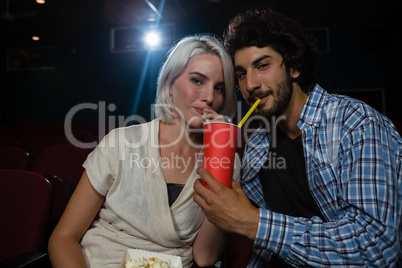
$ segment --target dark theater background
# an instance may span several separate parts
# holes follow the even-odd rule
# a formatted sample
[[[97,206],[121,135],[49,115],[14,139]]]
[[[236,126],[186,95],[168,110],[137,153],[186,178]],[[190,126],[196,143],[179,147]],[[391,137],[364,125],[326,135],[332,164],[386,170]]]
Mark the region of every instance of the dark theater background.
[[[221,35],[230,18],[239,11],[253,7],[271,7],[294,18],[317,37],[322,49],[317,76],[317,81],[330,92],[340,91],[364,99],[393,119],[401,120],[401,106],[399,102],[399,68],[401,57],[400,24],[401,0],[352,0],[282,0],[260,1],[230,0],[48,0],[43,4],[30,0],[1,0],[0,11],[1,45],[0,84],[1,90],[0,113],[0,123],[13,125],[29,122],[63,122],[69,114],[73,121],[94,122],[111,119],[116,126],[124,119],[128,121],[133,114],[148,120],[152,119],[152,104],[154,100],[158,70],[169,45],[184,35],[205,32]],[[150,28],[161,30],[163,45],[151,51],[142,45],[142,36]],[[33,41],[32,36],[38,36],[41,40]]]
[[[402,113],[400,80],[402,56],[401,25],[402,0],[146,0],[0,0],[0,209],[2,216],[0,223],[0,267],[20,267],[16,263],[47,263],[40,266],[22,266],[27,267],[50,267],[47,257],[47,242],[83,172],[82,163],[105,134],[116,127],[152,120],[158,71],[170,46],[185,35],[208,32],[221,37],[231,17],[249,8],[272,8],[293,18],[316,37],[320,48],[317,82],[329,92],[349,95],[367,102],[390,118],[401,132]],[[160,34],[160,46],[145,45],[144,36],[152,30]],[[249,110],[239,93],[235,123]],[[236,243],[228,243],[230,247],[236,248]],[[240,259],[247,254],[238,254]]]

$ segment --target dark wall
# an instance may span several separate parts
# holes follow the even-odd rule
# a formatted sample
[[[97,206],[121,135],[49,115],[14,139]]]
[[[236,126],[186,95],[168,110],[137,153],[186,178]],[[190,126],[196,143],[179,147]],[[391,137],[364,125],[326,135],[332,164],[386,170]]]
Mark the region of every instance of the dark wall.
[[[109,47],[109,31],[94,30],[81,33],[82,37],[77,43],[73,44],[56,46],[55,61],[55,68],[46,70],[4,71],[2,75],[3,84],[1,106],[1,121],[11,122],[24,121],[61,121],[72,107],[84,103],[93,103],[98,104],[103,101],[107,105],[112,104],[116,105],[115,114],[127,116],[132,113],[134,101],[144,67],[146,70],[143,85],[143,94],[139,109],[145,116],[149,116],[146,110],[148,107],[147,103],[153,100],[156,71],[164,52],[156,51],[148,57],[144,51],[118,54],[111,53]],[[77,113],[77,119],[82,120],[96,121],[98,116],[96,111],[90,109]],[[149,59],[147,65],[145,59]]]
[[[118,122],[118,117],[127,118],[133,114],[137,114],[147,120],[151,119],[151,110],[150,105],[154,102],[157,73],[167,50],[155,51],[149,54],[145,51],[114,54],[110,52],[110,29],[89,29],[77,34],[77,39],[73,42],[55,45],[55,69],[41,70],[7,71],[5,67],[6,63],[6,48],[2,50],[1,82],[0,123],[15,124],[23,122],[63,121],[70,110],[80,104],[89,103],[100,106],[105,104],[106,110],[100,115],[100,110],[84,109],[76,113],[74,119],[78,121],[96,121],[103,117],[112,117]],[[329,51],[321,53],[316,80],[330,92],[346,88],[386,88],[387,116],[401,120],[401,105],[395,95],[398,90],[396,82],[398,74],[391,62],[401,55],[395,44],[390,46],[394,39],[392,34],[397,26],[391,18],[386,24],[375,26],[335,26],[329,27]],[[191,24],[182,24],[176,31],[176,39],[188,34],[200,32],[208,32],[211,27],[205,21]]]
[[[50,46],[54,51],[54,69],[6,71],[7,59],[7,48],[2,48],[1,52],[0,81],[1,79],[0,123],[15,124],[22,122],[34,122],[63,121],[71,109],[76,109],[77,105],[91,104],[101,106],[106,106],[106,113],[100,114],[101,110],[87,109],[80,109],[73,118],[78,121],[97,121],[102,117],[107,119],[111,117],[118,122],[118,117],[127,118],[134,114],[138,115],[149,121],[152,117],[151,104],[154,103],[157,75],[168,48],[149,52],[145,51],[137,51],[122,53],[112,53],[110,47],[110,29],[86,29],[79,33],[74,41]],[[201,22],[193,22],[176,28],[175,40],[188,34],[208,31],[208,24]]]

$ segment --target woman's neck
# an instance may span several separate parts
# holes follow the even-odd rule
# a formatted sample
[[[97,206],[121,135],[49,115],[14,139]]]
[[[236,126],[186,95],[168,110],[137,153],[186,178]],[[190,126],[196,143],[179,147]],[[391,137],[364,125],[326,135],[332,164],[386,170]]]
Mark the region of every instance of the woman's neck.
[[[196,134],[188,130],[185,125],[176,123],[168,124],[161,122],[160,121],[159,130],[160,156],[164,161],[168,160],[168,165],[163,166],[163,173],[166,183],[174,183],[185,184],[190,176],[193,170],[201,150],[202,140],[202,134],[200,131]]]
[[[201,129],[194,129],[183,123],[178,120],[174,120],[173,123],[168,124],[161,121],[159,126],[160,130],[159,135],[160,141],[164,144],[176,145],[183,148],[194,147],[199,147],[203,142],[203,135]]]

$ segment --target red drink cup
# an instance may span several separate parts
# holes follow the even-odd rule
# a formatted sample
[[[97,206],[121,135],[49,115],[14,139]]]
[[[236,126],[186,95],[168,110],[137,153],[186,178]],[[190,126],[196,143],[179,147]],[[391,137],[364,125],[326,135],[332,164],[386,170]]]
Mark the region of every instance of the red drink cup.
[[[231,188],[237,143],[238,131],[238,126],[231,123],[221,122],[208,122],[204,125],[203,148],[203,167],[207,169],[219,182]],[[202,182],[206,188],[210,188],[203,180]]]

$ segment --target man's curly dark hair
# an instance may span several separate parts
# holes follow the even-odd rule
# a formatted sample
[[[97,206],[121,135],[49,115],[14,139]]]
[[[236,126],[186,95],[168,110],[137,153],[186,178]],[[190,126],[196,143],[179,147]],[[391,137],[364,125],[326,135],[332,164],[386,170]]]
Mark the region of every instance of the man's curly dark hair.
[[[314,82],[318,50],[315,40],[304,31],[300,24],[290,18],[270,9],[252,9],[239,14],[231,20],[224,35],[224,45],[233,59],[235,52],[245,47],[255,46],[261,48],[269,46],[281,55],[287,70],[293,69],[301,72],[300,76],[294,80],[305,90]]]

